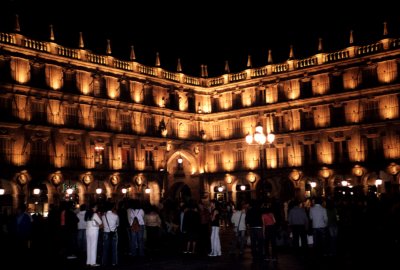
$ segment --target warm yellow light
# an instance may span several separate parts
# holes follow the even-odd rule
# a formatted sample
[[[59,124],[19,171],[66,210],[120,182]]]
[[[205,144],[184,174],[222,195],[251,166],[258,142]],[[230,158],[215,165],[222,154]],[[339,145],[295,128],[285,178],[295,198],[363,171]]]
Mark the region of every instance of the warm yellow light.
[[[266,143],[267,139],[267,138],[264,133],[262,133],[256,132],[254,135],[254,139],[256,142],[257,143],[261,145],[264,145]]]
[[[291,180],[292,179],[294,181],[298,181],[300,178],[300,172],[298,170],[294,169],[290,174],[289,176]]]
[[[97,151],[101,151],[105,149],[104,148],[103,146],[95,146],[95,148],[93,148]]]
[[[267,136],[267,141],[270,143],[274,142],[275,138],[275,135],[273,133],[269,133]]]
[[[181,156],[179,156],[177,160],[178,163],[181,164],[183,163],[183,160]]]
[[[396,163],[392,162],[394,163],[390,163],[390,165],[388,167],[389,173],[393,175],[397,175],[397,174],[399,171],[399,167]]]
[[[377,186],[381,185],[382,183],[382,179],[376,179],[375,184]]]
[[[231,176],[227,176],[226,181],[229,185],[230,184],[232,183],[232,177]]]
[[[259,133],[263,133],[263,128],[260,123],[258,123],[255,129],[255,131]]]
[[[249,133],[248,133],[245,138],[246,142],[246,143],[250,144],[253,143],[253,136]]]
[[[359,165],[355,165],[353,169],[353,171],[354,175],[359,177],[363,175],[363,168]]]
[[[322,167],[321,171],[320,169],[320,174],[322,178],[327,179],[330,177],[330,172],[329,168],[325,167]]]

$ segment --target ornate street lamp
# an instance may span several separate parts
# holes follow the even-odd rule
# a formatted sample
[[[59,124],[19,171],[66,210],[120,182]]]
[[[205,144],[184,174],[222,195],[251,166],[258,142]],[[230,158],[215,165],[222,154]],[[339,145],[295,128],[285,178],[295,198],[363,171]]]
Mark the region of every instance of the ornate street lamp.
[[[261,123],[258,123],[253,134],[248,133],[246,137],[245,138],[247,144],[252,145],[254,144],[259,146],[259,163],[260,173],[262,188],[262,196],[264,196],[265,190],[265,182],[264,175],[265,151],[264,146],[267,140],[269,144],[273,143],[275,139],[275,135],[272,133],[265,134],[262,127]]]

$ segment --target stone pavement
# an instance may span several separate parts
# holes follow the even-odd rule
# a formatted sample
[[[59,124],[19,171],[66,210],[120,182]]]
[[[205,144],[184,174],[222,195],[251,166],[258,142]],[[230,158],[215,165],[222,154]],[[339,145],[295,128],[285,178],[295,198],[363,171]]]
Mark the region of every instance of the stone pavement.
[[[183,254],[176,249],[176,246],[163,248],[160,254],[151,258],[148,256],[142,259],[134,258],[127,256],[121,256],[119,266],[110,267],[86,267],[84,258],[78,259],[62,259],[50,256],[44,252],[35,256],[25,263],[26,266],[38,267],[47,269],[84,270],[92,269],[107,270],[149,270],[153,269],[162,270],[184,269],[187,270],[210,270],[223,269],[234,270],[238,269],[249,270],[267,269],[288,270],[317,270],[321,269],[328,270],[351,270],[363,268],[394,269],[398,269],[397,261],[399,248],[394,248],[363,243],[358,246],[352,247],[344,247],[337,257],[323,257],[318,259],[313,254],[311,250],[308,256],[297,256],[293,254],[290,248],[280,248],[278,254],[278,262],[272,262],[261,260],[254,261],[251,255],[250,248],[246,247],[245,252],[242,257],[237,256],[233,256],[228,253],[230,244],[230,240],[233,236],[233,230],[221,228],[221,234],[222,256],[218,257],[211,257],[195,254]],[[11,269],[15,269],[16,266],[7,268],[2,265],[2,269],[6,270]],[[17,257],[15,262],[19,262]]]

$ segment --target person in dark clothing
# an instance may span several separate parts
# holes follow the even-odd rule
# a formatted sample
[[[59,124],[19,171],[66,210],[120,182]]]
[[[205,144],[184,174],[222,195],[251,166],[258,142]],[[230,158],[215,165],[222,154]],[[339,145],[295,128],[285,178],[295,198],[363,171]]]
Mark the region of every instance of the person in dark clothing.
[[[186,251],[183,252],[185,253],[195,253],[196,249],[196,244],[198,240],[199,233],[200,227],[200,215],[194,203],[189,203],[188,205],[188,209],[184,212],[182,228],[184,236],[184,238],[186,242]]]
[[[78,224],[79,220],[72,208],[73,206],[72,201],[64,201],[61,207],[61,216],[60,220],[62,240],[65,245],[65,254],[68,259],[76,259],[77,249],[77,238]]]
[[[15,240],[16,238],[15,244],[16,252],[21,255],[21,262],[28,259],[30,245],[32,230],[32,219],[30,215],[26,211],[26,205],[22,204],[17,210],[17,214],[15,220]]]
[[[263,255],[263,249],[264,245],[263,238],[263,229],[262,214],[259,201],[252,200],[246,214],[246,224],[250,231],[251,250],[253,259],[262,259]]]
[[[299,253],[300,249],[299,245],[301,241],[301,249],[304,254],[308,247],[307,238],[307,232],[309,224],[309,219],[306,212],[304,206],[303,208],[302,203],[299,199],[289,211],[288,214],[288,224],[292,233],[293,245],[295,252]]]

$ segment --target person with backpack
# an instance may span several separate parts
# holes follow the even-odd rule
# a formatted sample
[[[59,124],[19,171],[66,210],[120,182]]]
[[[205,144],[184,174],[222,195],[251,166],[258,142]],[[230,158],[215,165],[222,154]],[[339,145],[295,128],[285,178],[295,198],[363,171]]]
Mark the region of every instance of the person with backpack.
[[[145,227],[144,216],[145,214],[143,209],[141,208],[139,199],[130,201],[129,207],[127,210],[128,220],[131,227],[130,236],[131,234],[130,240],[131,238],[130,247],[130,255],[143,257],[145,255],[144,248],[145,250],[144,239]],[[139,223],[139,229],[136,225],[136,220],[134,223],[135,217],[137,220],[138,225]]]

